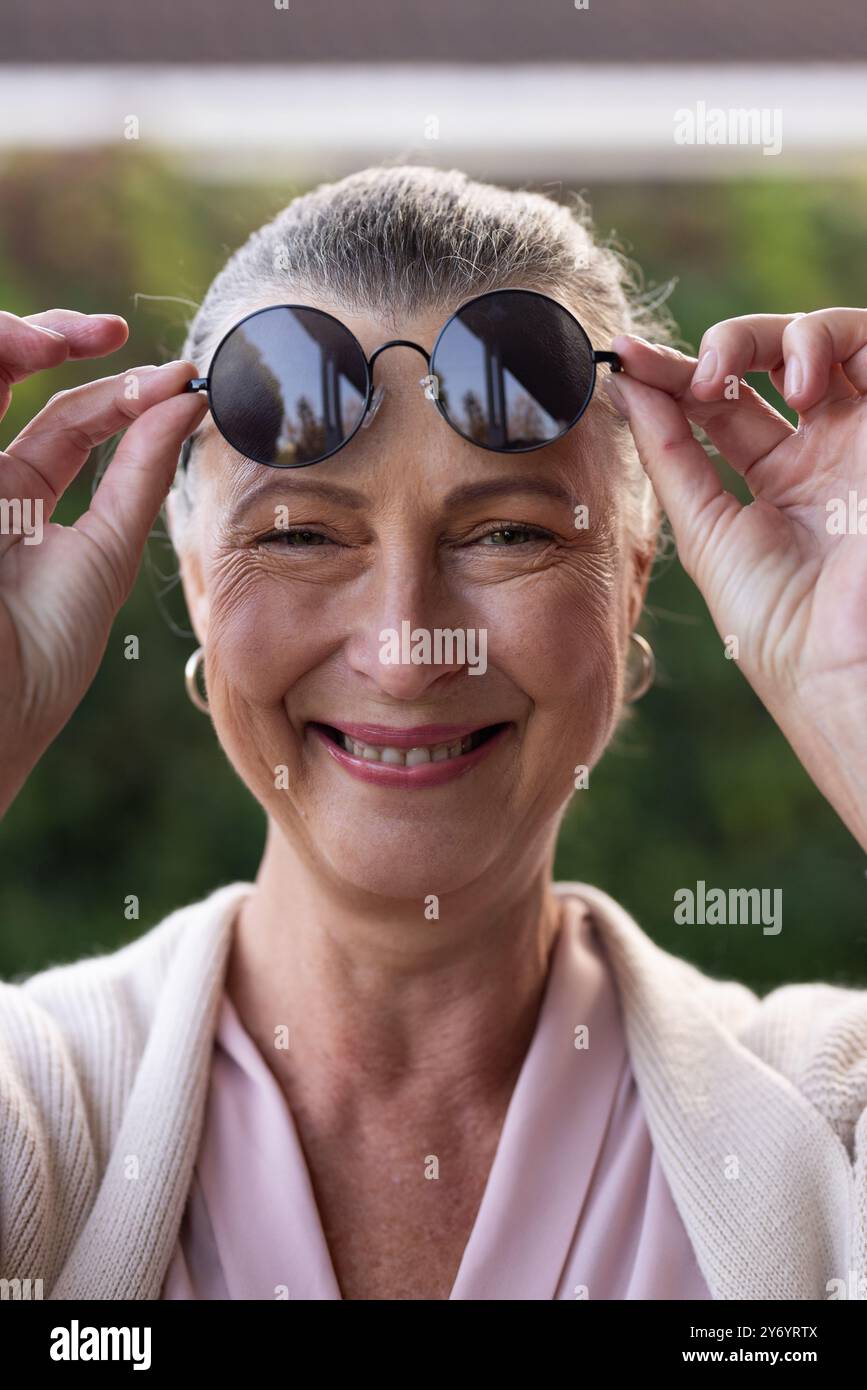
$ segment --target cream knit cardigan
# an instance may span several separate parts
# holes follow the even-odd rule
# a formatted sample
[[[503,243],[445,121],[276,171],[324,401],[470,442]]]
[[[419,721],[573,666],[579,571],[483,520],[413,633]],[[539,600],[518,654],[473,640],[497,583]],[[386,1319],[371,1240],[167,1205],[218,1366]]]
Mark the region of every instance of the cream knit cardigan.
[[[158,1299],[178,1235],[201,1131],[215,1028],[235,913],[250,885],[236,882],[179,911],[116,953],[46,970],[22,984],[0,984],[0,1278],[40,1279],[51,1298]],[[761,1000],[739,983],[714,980],[656,946],[608,895],[585,884],[559,884],[556,893],[576,896],[590,907],[614,970],[633,1069],[650,1134],[708,1286],[716,1299],[824,1299],[836,1279],[855,1297],[867,1276],[867,992],[817,984],[781,987]]]

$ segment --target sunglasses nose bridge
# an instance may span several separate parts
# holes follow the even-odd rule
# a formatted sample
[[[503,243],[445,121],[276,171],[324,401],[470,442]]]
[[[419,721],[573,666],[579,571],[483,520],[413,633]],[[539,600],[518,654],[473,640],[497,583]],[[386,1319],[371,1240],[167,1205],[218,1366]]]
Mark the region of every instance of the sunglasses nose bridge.
[[[390,340],[376,349],[368,360],[371,385],[370,402],[365,417],[362,428],[367,428],[372,422],[382,401],[386,388],[382,383],[373,388],[373,368],[378,357],[388,349],[396,347],[408,348],[417,352],[423,357],[429,373],[419,379],[427,399],[436,401],[438,393],[437,379],[430,374],[430,354],[420,345],[410,340]]]
[[[372,377],[374,365],[378,357],[387,350],[394,347],[402,347],[411,349],[421,354],[429,368],[430,363],[430,356],[426,350],[420,345],[409,340],[392,340],[383,344],[374,351],[368,362],[368,367]]]

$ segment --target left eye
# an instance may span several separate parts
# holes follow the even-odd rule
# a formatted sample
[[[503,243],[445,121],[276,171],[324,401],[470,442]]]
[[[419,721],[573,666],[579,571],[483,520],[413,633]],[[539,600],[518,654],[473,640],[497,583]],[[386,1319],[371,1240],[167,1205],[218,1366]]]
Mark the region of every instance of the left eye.
[[[547,534],[527,527],[500,527],[478,538],[482,543],[486,542],[498,547],[507,547],[535,540],[543,540],[548,538]]]

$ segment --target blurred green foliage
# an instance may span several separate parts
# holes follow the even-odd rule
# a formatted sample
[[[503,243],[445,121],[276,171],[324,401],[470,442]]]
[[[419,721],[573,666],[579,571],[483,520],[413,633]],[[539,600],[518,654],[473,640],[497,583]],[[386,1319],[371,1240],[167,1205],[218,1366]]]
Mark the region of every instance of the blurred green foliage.
[[[761,989],[786,980],[821,979],[867,985],[864,855],[815,788],[732,662],[726,661],[702,599],[673,558],[657,567],[643,626],[658,654],[659,680],[592,775],[592,799],[577,793],[560,837],[556,877],[591,881],[617,897],[659,943],[716,974],[736,976]],[[8,977],[119,944],[223,882],[254,877],[263,842],[265,817],[229,767],[206,720],[187,703],[182,683],[183,663],[191,648],[171,550],[156,537],[133,593],[115,625],[98,677],[80,708],[31,776],[0,830],[0,975]],[[177,356],[188,315],[231,249],[301,189],[289,184],[228,186],[191,180],[184,170],[126,150],[17,156],[4,166],[0,204],[0,306],[19,315],[54,306],[121,313],[131,324],[130,342],[112,362],[72,364],[18,386],[0,437],[5,445],[53,392],[113,370]],[[611,231],[656,285],[678,278],[669,303],[685,340],[697,345],[706,326],[736,314],[866,303],[867,184],[769,180],[761,182],[597,186],[587,190],[601,234]],[[703,879],[709,887],[783,888],[783,930],[766,937],[759,926],[685,927],[673,923],[673,894]],[[60,505],[57,520],[69,521],[85,507],[93,484],[93,462]],[[141,920],[126,921],[123,901],[132,893],[140,898]],[[139,635],[140,660],[124,659],[124,636]]]

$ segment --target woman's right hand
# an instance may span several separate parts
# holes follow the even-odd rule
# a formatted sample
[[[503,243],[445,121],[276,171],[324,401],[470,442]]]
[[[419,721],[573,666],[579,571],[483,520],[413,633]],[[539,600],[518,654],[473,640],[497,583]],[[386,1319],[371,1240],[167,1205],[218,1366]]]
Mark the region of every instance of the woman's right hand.
[[[93,679],[106,646],[113,619],[133,586],[148,535],[173,478],[181,445],[203,417],[208,403],[181,388],[197,371],[191,363],[173,362],[161,367],[142,367],[56,394],[0,455],[0,815],[7,808],[37,760],[70,717]],[[127,324],[116,316],[52,310],[22,318],[0,311],[0,419],[8,409],[12,384],[67,360],[102,357],[120,348],[128,336]],[[96,446],[122,430],[126,431],[85,513],[69,528],[48,522],[54,507]]]

